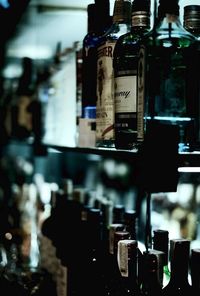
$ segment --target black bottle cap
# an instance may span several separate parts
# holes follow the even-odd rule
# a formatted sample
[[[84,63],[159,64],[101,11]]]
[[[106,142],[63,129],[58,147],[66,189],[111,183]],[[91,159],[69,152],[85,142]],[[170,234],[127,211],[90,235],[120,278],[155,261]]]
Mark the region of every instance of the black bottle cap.
[[[158,16],[161,17],[167,13],[177,15],[179,15],[179,0],[159,0],[158,12]]]
[[[132,4],[132,12],[141,11],[150,11],[150,0],[134,0]]]
[[[164,252],[163,260],[164,265],[166,265],[168,261],[168,249],[169,241],[168,234],[169,234],[167,230],[157,229],[153,231],[153,247],[156,251],[157,250]]]

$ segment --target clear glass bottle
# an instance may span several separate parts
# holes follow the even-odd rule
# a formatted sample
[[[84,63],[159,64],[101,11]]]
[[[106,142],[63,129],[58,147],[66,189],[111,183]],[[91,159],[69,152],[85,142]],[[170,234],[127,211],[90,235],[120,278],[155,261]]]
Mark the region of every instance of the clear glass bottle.
[[[196,74],[198,78],[197,84],[196,88],[199,89],[200,81],[199,69],[200,67],[200,5],[186,5],[184,8],[183,21],[183,25],[186,30],[192,34],[197,38],[196,49],[194,53],[193,60],[195,60],[194,71]],[[200,150],[200,92],[199,90],[197,98],[195,102],[195,106],[194,108],[198,111],[194,114],[196,115],[195,122],[195,137],[194,150]]]
[[[144,0],[134,0],[132,4],[132,20],[131,31],[119,37],[116,43],[113,54],[114,82],[114,86],[115,122],[115,147],[118,149],[131,149],[136,146],[137,138],[137,76],[139,45],[138,41],[142,38],[142,36],[150,30],[150,1]]]
[[[138,141],[143,142],[145,135],[150,131],[152,126],[157,127],[156,132],[159,141],[159,134],[164,128],[170,131],[174,129],[177,133],[178,148],[179,152],[190,150],[190,144],[194,141],[193,137],[194,133],[195,117],[195,102],[197,95],[196,81],[197,77],[193,70],[195,61],[193,59],[196,38],[192,34],[185,30],[180,21],[179,14],[179,0],[160,0],[158,8],[158,17],[155,21],[153,28],[143,39],[140,46],[138,73]]]
[[[190,245],[190,241],[186,239],[172,239],[174,240],[170,240],[170,248],[171,260],[170,258],[171,265],[170,267],[171,271],[171,275],[169,283],[162,289],[162,296],[187,296],[191,294],[192,296],[192,288],[188,281],[189,271],[189,265]]]
[[[113,52],[117,39],[122,35],[130,31],[131,4],[131,0],[115,0],[113,18],[113,22],[111,26],[103,36],[100,43],[98,47],[97,70],[97,89],[96,122],[96,147],[114,147],[114,90],[113,67],[112,63],[113,61]]]

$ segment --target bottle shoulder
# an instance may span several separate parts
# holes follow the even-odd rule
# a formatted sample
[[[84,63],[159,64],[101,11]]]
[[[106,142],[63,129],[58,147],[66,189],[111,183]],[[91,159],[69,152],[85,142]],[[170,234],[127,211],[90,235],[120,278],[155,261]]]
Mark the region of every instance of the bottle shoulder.
[[[130,32],[131,28],[132,27],[128,24],[124,23],[115,23],[111,25],[111,26],[105,33],[102,37],[102,41],[111,40],[116,40],[120,38],[120,36],[121,36],[129,32]]]

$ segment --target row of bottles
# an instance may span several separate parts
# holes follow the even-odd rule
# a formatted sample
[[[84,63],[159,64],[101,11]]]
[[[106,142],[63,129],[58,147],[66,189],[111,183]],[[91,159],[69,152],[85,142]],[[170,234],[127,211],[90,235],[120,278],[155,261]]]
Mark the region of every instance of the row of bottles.
[[[111,205],[108,201],[95,202],[93,205],[89,204],[81,189],[72,189],[71,182],[67,182],[68,184],[65,191],[61,190],[52,193],[52,199],[53,202],[50,216],[42,223],[42,236],[51,241],[51,245],[54,250],[50,257],[47,252],[47,248],[43,250],[43,254],[51,261],[53,253],[65,271],[62,275],[66,279],[62,283],[62,293],[57,295],[80,295],[84,293],[91,295],[95,294],[102,295],[185,295],[191,293],[196,296],[199,292],[199,286],[200,282],[199,273],[199,255],[200,253],[198,248],[190,248],[190,240],[181,238],[173,239],[169,239],[167,230],[157,229],[153,230],[151,247],[147,249],[143,246],[145,245],[138,240],[137,229],[137,213],[133,210],[126,210],[124,206],[120,204]],[[52,271],[56,274],[57,270]],[[64,235],[66,240],[62,239]]]
[[[174,142],[179,151],[186,151],[199,150],[199,26],[199,5],[188,5],[184,7],[184,20],[182,25],[179,16],[179,0],[174,0],[169,2],[144,0],[116,0],[114,4],[113,17],[110,16],[109,0],[97,0],[88,5],[88,31],[83,40],[75,42],[72,48],[62,50],[61,43],[58,42],[54,59],[45,65],[38,64],[26,57],[22,60],[23,73],[16,79],[5,81],[5,89],[3,97],[5,108],[2,118],[1,126],[8,136],[23,139],[32,136],[36,139],[36,144],[44,143],[68,146],[97,146],[114,147],[118,149],[137,149],[152,137],[159,139],[164,134],[171,136],[169,143]]]
[[[118,149],[129,149],[138,148],[149,133],[162,134],[163,132],[174,133],[174,140],[177,144],[179,151],[189,151],[199,149],[199,31],[199,5],[184,6],[184,24],[181,23],[179,16],[179,1],[155,1],[154,12],[151,11],[152,6],[150,1],[146,0],[140,1],[116,0],[113,13],[112,24],[101,36],[95,34],[95,24],[83,42],[83,67],[87,69],[87,78],[83,77],[83,109],[89,106],[96,107],[96,146],[116,147]],[[94,4],[89,5],[95,10],[97,16],[99,12]],[[92,18],[91,11],[88,11],[88,19]],[[90,43],[85,42],[90,35]],[[155,23],[151,26],[152,17]],[[85,55],[86,51],[88,55],[86,59]],[[93,90],[92,94],[88,90]],[[91,82],[88,78],[92,77]]]

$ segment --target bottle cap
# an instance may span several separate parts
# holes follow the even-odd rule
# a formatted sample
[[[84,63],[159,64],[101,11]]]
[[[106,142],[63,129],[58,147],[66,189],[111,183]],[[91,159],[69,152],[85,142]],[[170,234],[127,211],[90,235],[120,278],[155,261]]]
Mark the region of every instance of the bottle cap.
[[[200,29],[200,5],[188,5],[184,7],[184,18],[183,23],[184,21],[184,27],[188,30],[196,29]]]
[[[158,12],[158,16],[161,17],[165,14],[167,13],[177,15],[179,15],[179,0],[159,0]]]

